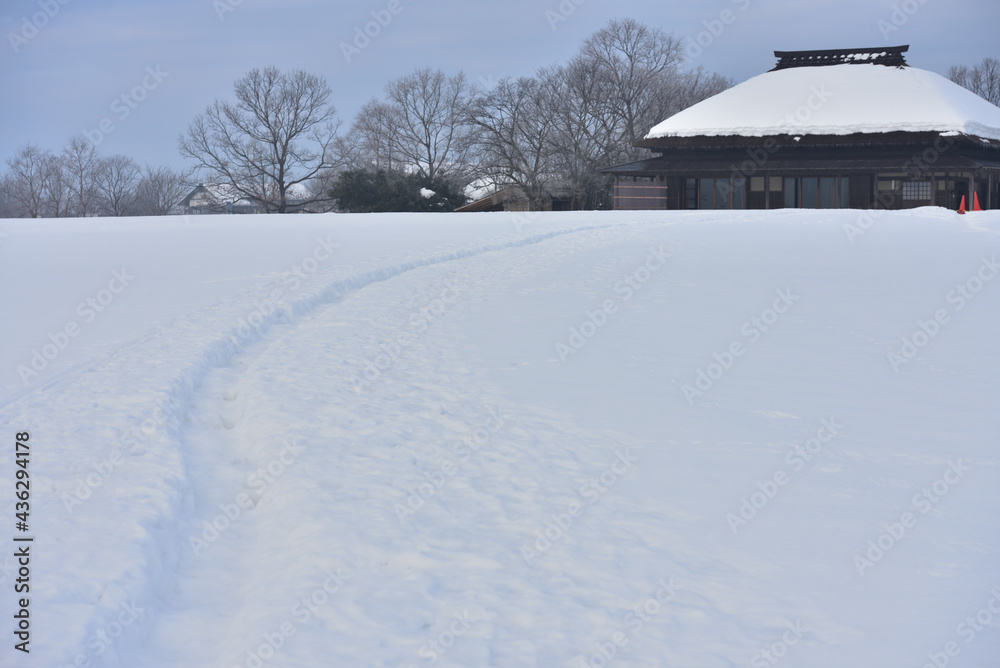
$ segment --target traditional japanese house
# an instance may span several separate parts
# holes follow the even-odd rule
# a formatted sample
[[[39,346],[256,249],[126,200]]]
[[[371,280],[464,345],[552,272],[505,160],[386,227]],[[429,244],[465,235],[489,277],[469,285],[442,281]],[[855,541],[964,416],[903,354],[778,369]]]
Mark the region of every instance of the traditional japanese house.
[[[654,155],[648,159],[603,170],[615,176],[615,209],[644,209],[910,208],[933,205],[955,209],[964,195],[971,210],[973,192],[984,209],[1000,208],[1000,108],[936,73],[911,67],[904,61],[908,46],[776,53],[777,67],[686,109],[655,126],[636,146],[650,149]]]

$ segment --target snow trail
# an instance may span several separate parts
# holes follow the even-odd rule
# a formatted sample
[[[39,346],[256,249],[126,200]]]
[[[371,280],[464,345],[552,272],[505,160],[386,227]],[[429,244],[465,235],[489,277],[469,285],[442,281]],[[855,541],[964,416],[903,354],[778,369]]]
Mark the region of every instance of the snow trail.
[[[990,603],[999,546],[985,527],[999,506],[995,443],[1000,286],[990,277],[1000,219],[921,210],[886,214],[859,239],[844,236],[858,212],[612,214],[544,217],[531,234],[510,239],[485,215],[482,231],[445,220],[410,227],[373,216],[369,227],[333,226],[343,251],[271,308],[262,308],[283,273],[233,269],[258,286],[181,317],[0,407],[0,425],[33,432],[39,554],[37,584],[38,665],[66,667],[84,658],[96,667],[397,665],[408,666],[751,666],[788,639],[781,666],[918,665],[957,637],[956,624]],[[961,649],[966,665],[988,665],[999,645],[989,626]],[[919,350],[894,370],[886,354],[901,349],[902,337],[919,342]],[[913,333],[943,308],[950,318],[925,342]],[[900,540],[883,534],[907,511],[918,519]],[[960,309],[946,296],[960,284],[975,293]],[[888,546],[860,571],[855,557],[869,554],[869,541]],[[915,507],[913,495],[940,488],[946,492]],[[129,609],[139,617],[122,629],[115,621]],[[393,252],[382,250],[388,234],[397,236]],[[289,216],[292,231],[308,223]]]
[[[328,315],[336,314],[346,299],[363,300],[372,287],[410,274],[446,266],[480,261],[481,256],[529,246],[544,246],[568,233],[559,231],[375,269],[330,285],[289,308],[295,315],[276,312],[252,342],[228,340],[227,345],[236,354],[202,378],[190,400],[181,441],[192,488],[190,507],[181,522],[183,542],[176,587],[166,592],[144,666],[245,664],[254,648],[237,632],[275,613],[273,600],[254,606],[272,573],[295,571],[295,577],[305,576],[286,562],[284,542],[280,551],[267,550],[278,534],[286,541],[290,513],[310,518],[322,516],[324,507],[309,496],[297,495],[288,480],[305,478],[297,483],[308,489],[309,477],[299,470],[308,466],[316,437],[305,427],[324,421],[318,416],[288,414],[283,421],[271,416],[283,403],[282,394],[310,385],[321,395],[323,383],[350,381],[351,394],[332,401],[345,424],[353,423],[364,410],[348,403],[360,393],[357,378],[364,375],[363,365],[345,374],[326,370],[319,379],[308,377],[291,384],[263,364],[279,350],[292,352],[292,357],[275,366],[279,369],[299,366],[302,347],[289,341],[309,339],[309,332],[325,325]],[[304,569],[313,576],[302,580],[303,596],[330,582],[331,573],[346,582],[355,576],[345,574],[342,565],[327,563],[324,570]],[[413,304],[439,302],[434,293],[401,299],[396,288],[396,304],[383,299],[372,319],[377,321]],[[441,400],[422,377],[420,391],[412,395],[411,412]],[[287,604],[284,619],[274,619],[274,630],[311,614],[310,605]],[[463,288],[447,282],[433,289],[459,297],[484,277],[460,278]],[[486,418],[501,428],[507,420],[500,407],[482,405]],[[384,411],[393,398],[380,392],[368,409]],[[591,233],[606,236],[609,226],[572,229],[573,236]],[[351,429],[331,424],[337,435],[330,447],[354,434]],[[266,501],[279,494],[287,500],[275,508]],[[176,637],[191,637],[191,644],[177,647]],[[347,321],[360,333],[361,316]],[[219,655],[204,656],[204,647],[212,647]],[[447,400],[466,402],[451,391]],[[369,465],[364,458],[355,468],[359,471]],[[313,375],[324,367],[305,367]],[[261,567],[263,563],[273,564],[274,571]],[[270,631],[261,625],[261,638]],[[299,507],[286,499],[296,497]],[[315,403],[315,396],[300,401]],[[306,542],[300,550],[310,551]]]

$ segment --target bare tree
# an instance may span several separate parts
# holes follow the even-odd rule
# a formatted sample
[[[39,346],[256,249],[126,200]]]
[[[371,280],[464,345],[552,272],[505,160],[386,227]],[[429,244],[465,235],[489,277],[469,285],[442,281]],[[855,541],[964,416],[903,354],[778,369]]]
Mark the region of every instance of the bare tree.
[[[424,68],[392,81],[385,87],[385,99],[372,99],[361,108],[341,149],[346,163],[354,169],[416,172],[432,180],[443,178],[464,187],[471,179],[470,156],[476,127],[469,121],[469,106],[478,91],[462,73],[449,77],[441,71]]]
[[[141,168],[130,158],[123,155],[115,155],[102,159],[96,178],[101,214],[109,216],[121,216],[132,215],[136,214],[135,207],[139,193],[138,188],[141,175]]]
[[[540,70],[537,76],[544,86],[555,93],[555,132],[552,138],[552,151],[564,184],[573,188],[573,208],[600,208],[610,205],[611,179],[597,173],[600,168],[643,157],[648,151],[632,147],[656,123],[732,85],[730,81],[716,74],[707,74],[701,68],[691,71],[680,70],[681,58],[677,42],[672,37],[629,20],[611,22],[585,42],[579,54],[565,66]]]
[[[688,108],[733,86],[735,81],[715,73],[706,73],[702,67],[693,70],[678,72],[673,76],[664,78],[657,82],[651,104],[647,131],[658,123]]]
[[[543,209],[552,183],[556,177],[551,142],[555,131],[554,114],[554,94],[536,78],[523,78],[513,79],[508,77],[500,81],[494,89],[476,99],[470,110],[470,120],[480,132],[477,147],[482,177],[497,187],[516,186],[523,190],[532,209]]]
[[[101,161],[96,152],[95,147],[80,135],[71,139],[63,151],[62,160],[67,179],[70,197],[70,211],[72,216],[85,217],[96,212],[96,207],[98,198],[97,177]]]
[[[137,195],[135,209],[137,215],[154,216],[162,216],[171,214],[192,187],[190,172],[179,172],[168,167],[154,167],[147,165],[142,171],[141,178],[137,186]]]
[[[425,68],[390,82],[385,89],[390,104],[389,119],[394,122],[391,140],[394,150],[406,164],[431,179],[466,174],[473,127],[468,118],[469,105],[476,92],[463,73],[448,78],[442,71]]]
[[[57,218],[70,216],[71,196],[70,181],[63,160],[57,156],[49,154],[46,160],[44,177],[46,198],[45,211],[45,216]]]
[[[476,98],[471,115],[482,136],[477,145],[483,171],[497,186],[516,185],[526,192],[533,208],[545,206],[544,199],[557,185],[573,189],[573,208],[598,208],[610,204],[610,179],[597,173],[600,168],[648,155],[648,151],[632,147],[654,125],[674,113],[732,85],[727,79],[698,70],[683,72],[681,43],[671,36],[630,19],[613,20],[585,41],[578,55],[566,65],[543,68],[531,79],[505,79],[493,90]]]
[[[300,71],[284,73],[272,66],[262,70],[254,69],[234,84],[236,103],[217,100],[191,122],[186,134],[178,140],[181,155],[195,160],[198,167],[207,171],[209,180],[225,185],[242,198],[257,203],[269,211],[283,213],[287,210],[289,193],[337,163],[334,142],[339,125],[334,107],[329,103],[330,87],[323,78]]]
[[[558,170],[564,181],[573,190],[573,208],[599,208],[607,205],[610,192],[610,182],[608,178],[598,174],[596,170],[614,163],[621,149],[618,143],[620,135],[614,121],[615,115],[609,108],[610,102],[594,62],[577,57],[566,66],[541,70],[537,76],[543,86],[552,91],[554,131],[550,139],[551,149]]]
[[[619,129],[618,145],[629,147],[643,137],[651,126],[664,119],[655,117],[658,112],[657,100],[664,79],[676,76],[682,61],[682,49],[680,41],[658,29],[647,27],[632,19],[615,19],[584,42],[579,56],[595,65],[595,74],[606,88],[605,94],[610,102],[609,110],[615,114],[615,124]]]
[[[42,149],[34,144],[28,143],[21,147],[7,162],[9,169],[6,179],[6,188],[13,214],[18,217],[39,218],[47,214],[49,194],[48,190],[51,166],[54,156],[48,151]]]
[[[391,171],[402,166],[402,160],[397,151],[398,142],[396,137],[400,123],[393,106],[377,99],[373,99],[364,104],[359,111],[350,131],[341,144],[340,151],[352,168],[362,168],[374,171],[383,170]]]
[[[982,62],[971,68],[964,66],[954,66],[949,69],[948,78],[952,81],[970,90],[995,105],[1000,106],[1000,61],[995,58],[985,58]]]
[[[8,177],[6,173],[0,176],[0,218],[11,218],[16,217],[13,207],[13,204],[9,195],[8,186]]]

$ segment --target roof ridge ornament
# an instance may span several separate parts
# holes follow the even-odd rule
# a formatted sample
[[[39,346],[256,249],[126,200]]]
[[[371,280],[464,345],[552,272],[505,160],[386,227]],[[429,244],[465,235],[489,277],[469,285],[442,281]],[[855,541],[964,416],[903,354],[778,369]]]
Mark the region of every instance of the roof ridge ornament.
[[[903,54],[908,51],[909,45],[902,46],[847,49],[816,50],[806,51],[775,51],[774,54],[778,61],[777,65],[771,71],[802,67],[811,67],[847,64],[869,64],[900,67],[908,67]]]

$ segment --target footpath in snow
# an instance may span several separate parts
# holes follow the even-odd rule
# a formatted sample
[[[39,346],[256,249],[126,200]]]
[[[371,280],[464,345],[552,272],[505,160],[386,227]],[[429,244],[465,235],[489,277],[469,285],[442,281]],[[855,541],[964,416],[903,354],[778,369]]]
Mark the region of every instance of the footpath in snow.
[[[0,354],[0,430],[11,443],[0,476],[8,547],[15,536],[15,433],[30,433],[30,656],[16,650],[13,632],[0,647],[0,665],[125,667],[530,666],[990,666],[1000,652],[1000,534],[991,528],[1000,505],[997,463],[1000,311],[1000,215],[921,210],[878,215],[841,211],[346,216],[3,222],[0,259],[6,327]],[[0,557],[0,615],[19,615],[14,549]]]

